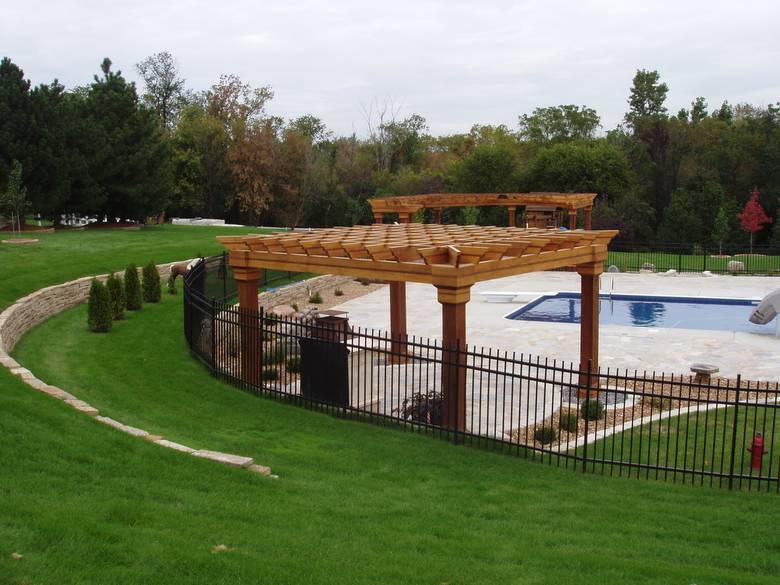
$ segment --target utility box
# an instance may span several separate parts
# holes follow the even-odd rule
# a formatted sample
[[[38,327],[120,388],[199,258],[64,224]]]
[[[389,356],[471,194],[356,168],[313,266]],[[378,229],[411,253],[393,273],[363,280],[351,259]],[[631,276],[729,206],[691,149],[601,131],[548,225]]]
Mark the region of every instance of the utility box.
[[[346,343],[350,330],[348,321],[347,312],[334,310],[324,310],[314,314],[314,326],[312,332],[312,337],[316,339],[326,340],[338,343]]]
[[[323,403],[344,407],[349,406],[348,350],[346,344],[318,338],[300,338],[299,342],[301,354],[301,393],[303,398]]]

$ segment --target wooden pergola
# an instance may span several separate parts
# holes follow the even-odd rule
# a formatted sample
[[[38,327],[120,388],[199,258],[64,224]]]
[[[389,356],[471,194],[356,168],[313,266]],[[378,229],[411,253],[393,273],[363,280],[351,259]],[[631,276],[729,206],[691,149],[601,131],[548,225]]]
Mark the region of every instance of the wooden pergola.
[[[405,223],[331,228],[263,235],[221,236],[217,238],[229,252],[229,261],[238,284],[240,308],[248,321],[258,313],[258,283],[262,269],[344,275],[384,280],[390,283],[391,338],[395,348],[393,354],[402,356],[407,335],[406,312],[406,281],[435,285],[442,310],[442,339],[445,350],[465,349],[467,337],[465,309],[474,283],[520,274],[574,266],[581,279],[582,304],[580,361],[582,370],[590,362],[595,370],[598,362],[599,308],[599,279],[607,253],[608,244],[618,231],[520,229],[515,227],[495,227]],[[449,428],[465,429],[465,368],[445,367],[442,376],[445,423]],[[248,381],[259,383],[260,350],[256,342],[256,328],[242,327],[242,373]]]
[[[413,214],[423,209],[433,209],[435,214],[435,223],[440,224],[442,208],[450,207],[481,206],[506,206],[509,214],[508,227],[515,227],[517,207],[535,206],[567,210],[569,222],[569,229],[576,229],[577,210],[583,209],[585,230],[590,230],[592,226],[592,207],[597,193],[528,192],[530,193],[493,193],[471,194],[442,193],[388,197],[368,200],[376,223],[383,223],[384,215],[388,213],[398,213],[400,223],[409,222]]]

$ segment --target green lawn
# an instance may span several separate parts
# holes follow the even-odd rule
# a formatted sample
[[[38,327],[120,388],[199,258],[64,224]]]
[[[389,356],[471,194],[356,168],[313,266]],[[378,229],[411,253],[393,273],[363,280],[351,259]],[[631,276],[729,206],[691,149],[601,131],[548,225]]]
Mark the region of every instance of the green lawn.
[[[728,258],[715,258],[709,255],[696,254],[657,253],[609,251],[606,265],[615,265],[622,271],[636,271],[646,262],[653,263],[657,271],[665,271],[671,269],[690,272],[700,272],[706,270],[718,272],[726,272],[728,268],[728,262],[732,260],[740,261],[744,264],[746,273],[755,274],[780,274],[780,256],[748,255],[738,255]]]
[[[35,234],[31,236],[39,240],[38,244],[21,246],[0,244],[0,310],[17,299],[44,286],[60,283],[78,277],[122,269],[131,262],[141,265],[151,260],[160,263],[220,253],[225,249],[216,241],[216,236],[260,232],[255,228],[225,228],[163,225],[165,226],[148,226],[140,230],[107,230],[101,229]]]
[[[734,424],[734,408],[723,408],[674,416],[620,432],[588,445],[588,456],[607,461],[621,461],[728,474],[731,468],[731,445],[735,440],[734,474],[746,476],[741,480],[735,478],[734,487],[777,491],[777,485],[755,481],[758,473],[751,469],[751,454],[746,451],[757,431],[764,435],[766,453],[760,475],[777,475],[777,463],[780,452],[780,436],[774,432],[778,427],[778,415],[775,409],[740,406],[735,433]],[[642,468],[610,470],[607,464],[591,463],[587,467],[609,474],[648,478],[661,478],[697,484],[728,486],[728,479],[689,475],[684,478],[681,474]],[[585,451],[581,446],[575,452],[580,455]]]
[[[25,386],[3,371],[0,376],[0,583],[206,583],[667,583],[774,583],[780,571],[779,507],[777,496],[678,486],[652,481],[626,481],[572,472],[479,449],[455,446],[423,435],[349,421],[248,394],[212,379],[189,355],[182,335],[181,296],[165,296],[161,305],[147,305],[104,336],[87,332],[83,305],[45,322],[23,339],[14,355],[45,380],[62,385],[113,417],[192,445],[251,455],[282,476],[276,481],[175,453],[112,430]],[[40,271],[31,289],[90,272],[80,266],[111,266],[112,246],[99,253],[74,253],[72,273]],[[207,253],[209,231],[186,256]],[[115,247],[123,248],[131,234],[116,234]],[[212,546],[225,543],[231,550],[213,555]],[[144,262],[150,251],[145,249],[133,261]],[[0,263],[0,275],[13,275]]]

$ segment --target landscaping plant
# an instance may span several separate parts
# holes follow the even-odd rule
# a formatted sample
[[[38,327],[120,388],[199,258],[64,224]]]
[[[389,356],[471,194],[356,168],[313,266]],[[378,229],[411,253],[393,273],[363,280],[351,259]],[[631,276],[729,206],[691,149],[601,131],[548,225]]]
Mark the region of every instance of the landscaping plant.
[[[323,303],[322,295],[318,292],[314,292],[309,298],[309,302],[313,304],[319,304]]]
[[[410,398],[405,399],[399,407],[393,410],[394,413],[398,413],[405,419],[428,424],[439,425],[442,423],[442,397],[441,393],[436,392],[416,393]]]
[[[554,428],[550,427],[543,426],[541,427],[537,427],[534,431],[534,440],[539,443],[543,445],[547,445],[553,443],[558,437],[557,432]]]
[[[595,398],[588,398],[583,401],[580,406],[580,415],[587,421],[599,420],[605,414],[605,408],[603,404]]]
[[[144,302],[153,303],[161,302],[161,287],[159,271],[154,263],[150,261],[142,270],[143,278],[143,298]]]
[[[122,282],[116,274],[110,273],[105,284],[109,294],[112,317],[115,320],[123,319],[126,302],[124,288]]]
[[[279,379],[279,374],[277,368],[264,368],[262,372],[262,379],[266,381],[273,381]]]
[[[559,422],[559,428],[567,432],[576,432],[578,425],[578,417],[576,411],[562,411],[560,415]]]
[[[107,332],[111,330],[113,321],[112,316],[111,303],[108,290],[105,285],[95,278],[93,278],[89,292],[88,305],[88,325],[90,330],[94,332]]]
[[[124,285],[126,304],[126,308],[132,311],[141,309],[143,301],[142,301],[140,281],[138,276],[138,272],[135,264],[130,264],[126,269],[124,275]]]
[[[287,371],[291,373],[301,373],[301,360],[300,356],[295,356],[287,359],[286,366]]]

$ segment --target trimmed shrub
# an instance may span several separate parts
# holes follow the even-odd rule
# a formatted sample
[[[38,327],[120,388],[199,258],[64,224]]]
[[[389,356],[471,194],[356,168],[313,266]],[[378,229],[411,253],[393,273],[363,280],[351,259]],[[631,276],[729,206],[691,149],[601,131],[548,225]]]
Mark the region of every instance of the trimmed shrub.
[[[112,317],[115,320],[123,319],[126,302],[124,290],[121,279],[113,273],[110,273],[106,282],[106,286],[109,294]]]
[[[559,422],[559,429],[568,432],[576,432],[578,425],[578,417],[576,411],[566,411],[560,413]]]
[[[111,301],[107,287],[95,278],[93,278],[89,292],[88,305],[88,325],[90,330],[94,332],[107,332],[111,330],[113,323],[111,305]]]
[[[147,265],[143,267],[142,273],[143,281],[143,296],[144,302],[151,303],[156,303],[161,301],[161,287],[159,271],[153,262],[150,261]]]
[[[175,282],[175,275],[171,272],[167,281],[167,290],[168,294],[175,295],[178,293]]]
[[[602,418],[605,412],[605,408],[603,404],[595,398],[587,398],[580,405],[580,415],[587,421],[593,421]]]
[[[545,445],[553,443],[558,437],[557,431],[552,427],[543,426],[535,428],[534,433],[534,440],[540,444]]]
[[[300,356],[295,356],[287,359],[286,366],[287,371],[291,373],[300,373],[301,369],[301,360]]]
[[[441,394],[437,392],[416,393],[410,398],[405,399],[400,406],[392,410],[393,413],[398,413],[404,419],[416,422],[434,425],[442,425],[443,399]]]
[[[299,307],[296,303],[292,303],[291,306],[296,313],[299,312]]]
[[[129,310],[140,310],[142,307],[142,299],[140,282],[137,269],[134,264],[130,264],[126,269],[124,275],[124,287],[126,302],[126,308]]]
[[[281,363],[285,360],[286,356],[286,350],[284,345],[280,345],[275,347],[269,348],[265,348],[262,355],[262,363],[267,365],[270,364],[277,364]]]
[[[334,296],[339,297],[344,295],[344,291],[339,288],[336,288],[334,291]]]
[[[368,286],[370,284],[370,280],[368,278],[362,277],[360,277],[356,279],[360,284],[364,286]]]
[[[309,298],[309,302],[313,304],[319,304],[323,303],[322,295],[318,292],[314,292]]]
[[[643,407],[650,408],[660,410],[672,410],[672,399],[668,397],[662,396],[644,396],[641,400]]]
[[[279,379],[279,371],[275,368],[264,368],[262,372],[262,379],[266,381],[271,381]]]

